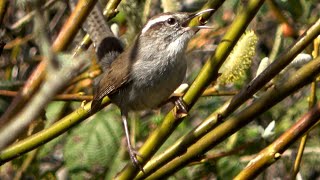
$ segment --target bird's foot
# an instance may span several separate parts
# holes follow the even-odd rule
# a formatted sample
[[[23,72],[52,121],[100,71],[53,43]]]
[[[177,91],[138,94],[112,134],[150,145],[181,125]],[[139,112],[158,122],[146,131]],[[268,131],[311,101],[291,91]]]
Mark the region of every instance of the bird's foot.
[[[176,118],[182,118],[187,116],[188,114],[188,109],[187,105],[182,98],[183,97],[176,97],[175,101],[174,99],[174,104],[176,105],[175,112],[175,114],[174,112]]]
[[[142,158],[141,154],[137,151],[131,147],[129,147],[129,152],[130,158],[134,166],[135,167],[140,169],[140,172],[141,170],[144,174],[145,173],[142,165],[138,160],[137,157],[138,157]]]

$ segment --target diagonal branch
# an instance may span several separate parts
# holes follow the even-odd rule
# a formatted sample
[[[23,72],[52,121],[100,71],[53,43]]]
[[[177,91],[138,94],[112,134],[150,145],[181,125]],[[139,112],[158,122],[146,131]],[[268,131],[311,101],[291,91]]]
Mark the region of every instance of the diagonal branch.
[[[264,1],[262,0],[252,0],[247,2],[247,7],[243,8],[239,15],[235,19],[229,30],[222,39],[215,52],[208,60],[197,77],[188,90],[183,98],[183,99],[189,106],[189,110],[193,106],[208,85],[215,80],[218,76],[218,71],[220,67],[227,57],[235,45],[238,40],[244,32],[247,27],[260,8]],[[175,119],[174,110],[173,110],[168,113],[160,127],[157,128],[149,137],[139,151],[143,158],[143,163],[147,162],[157,151],[175,129],[182,121],[182,119]],[[138,169],[131,164],[127,164],[127,166],[117,176],[117,178],[122,179],[132,179],[138,173]],[[217,9],[217,7],[210,7],[214,9]],[[211,4],[211,0],[207,3]]]
[[[270,108],[297,90],[308,84],[312,82],[315,77],[319,74],[320,70],[320,57],[310,62],[298,70],[295,74],[295,76],[291,76],[286,82],[278,85],[271,89],[258,99],[252,104],[248,107],[242,111],[232,116],[213,130],[212,130],[195,143],[189,147],[187,152],[173,160],[167,164],[147,178],[152,179],[162,179],[172,174],[188,164],[194,160],[197,157],[202,155],[211,149],[231,135],[246,125],[250,122],[256,117]]]
[[[97,0],[79,0],[77,5],[75,9],[70,16],[62,28],[58,36],[54,42],[51,48],[53,53],[59,52],[65,50],[71,42],[75,36],[86,18],[95,4]],[[46,62],[42,61],[33,72],[29,78],[25,85],[20,91],[19,95],[15,97],[10,105],[4,114],[0,119],[0,123],[5,123],[16,114],[17,114],[20,109],[22,109],[34,93],[39,87],[45,74]]]
[[[291,145],[295,142],[307,132],[313,125],[317,123],[320,117],[320,102],[317,105],[302,117],[288,130],[284,133],[276,140],[271,144],[260,152],[255,158],[250,161],[246,168],[241,171],[241,172],[234,178],[238,180],[243,179],[253,179],[261,172],[276,161],[281,158],[281,154]]]

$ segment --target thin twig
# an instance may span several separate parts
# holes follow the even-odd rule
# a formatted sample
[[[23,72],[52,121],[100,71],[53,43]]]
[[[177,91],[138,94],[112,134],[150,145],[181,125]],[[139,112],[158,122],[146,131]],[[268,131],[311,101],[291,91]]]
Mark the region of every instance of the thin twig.
[[[242,111],[234,115],[227,119],[222,123],[206,134],[200,139],[188,147],[187,151],[183,154],[176,155],[174,159],[165,165],[155,172],[150,176],[149,175],[148,179],[162,179],[181,169],[183,167],[190,163],[195,158],[202,155],[217,145],[231,135],[246,125],[250,122],[256,117],[270,108],[297,90],[308,84],[312,82],[315,77],[317,76],[320,71],[320,57],[312,61],[311,61],[297,71],[296,70],[295,76],[292,76],[286,79],[285,83],[279,83],[278,85],[271,89],[249,106]],[[147,174],[148,172],[144,169]],[[293,132],[290,133],[294,134]]]
[[[55,96],[54,99],[54,100],[63,101],[90,101],[94,98],[93,97],[92,95],[83,95],[80,93],[77,93],[73,94],[60,94]],[[17,95],[19,93],[16,91],[4,90],[0,90],[0,96],[4,96],[13,97]]]
[[[53,53],[59,52],[66,49],[76,35],[82,24],[88,15],[95,4],[97,0],[79,0],[75,9],[64,24],[62,28],[54,42],[51,48]],[[45,70],[47,65],[45,61],[41,61],[37,67],[32,73],[28,79],[25,85],[21,90],[19,94],[15,97],[8,108],[5,113],[1,116],[0,121],[2,124],[7,122],[11,118],[18,113],[19,110],[22,109],[31,97],[40,86],[45,74]]]
[[[298,120],[290,129],[283,133],[280,137],[267,147],[261,151],[255,158],[251,160],[244,170],[241,171],[234,179],[238,180],[243,179],[253,179],[265,169],[270,165],[276,161],[281,158],[281,154],[292,144],[305,133],[317,122],[320,117],[320,102],[315,107]]]
[[[243,103],[250,98],[268,82],[272,79],[284,69],[287,65],[291,63],[295,57],[313,41],[320,33],[320,19],[314,23],[294,44],[285,51],[270,65],[257,77],[241,90],[238,94],[234,96],[232,101],[226,112],[221,116],[226,117],[237,109]]]
[[[247,27],[263,3],[263,0],[252,0],[246,4],[251,8],[243,8],[243,10],[236,18],[231,26],[229,30],[222,39],[222,42],[218,46],[214,54],[209,58],[199,74],[186,93],[183,98],[187,105],[190,110],[206,88],[219,77],[218,71],[219,69]],[[139,152],[143,157],[143,163],[147,162],[156,152],[167,139],[179,124],[182,120],[175,117],[174,113],[174,109],[170,111],[164,119],[161,126],[158,127],[148,138],[144,144],[140,149]],[[124,179],[132,179],[138,173],[138,169],[132,166],[132,164],[128,164],[117,176],[117,178]],[[207,1],[209,2],[205,6],[207,10],[209,8],[214,9],[218,9],[223,1]],[[198,20],[204,21],[211,17],[206,15],[191,22],[191,23],[197,23],[202,24]],[[207,6],[210,5],[214,2],[218,4],[218,6]],[[144,169],[146,173],[150,173],[155,171],[150,171],[148,172]]]
[[[296,179],[296,175],[298,174],[300,168],[301,162],[305,147],[308,137],[308,133],[306,133],[301,139],[297,155],[294,163],[293,170],[292,174],[291,179]],[[316,92],[317,86],[316,79],[311,85],[311,87],[309,99],[309,109],[311,109],[315,106],[317,99]],[[319,37],[315,39],[314,44],[313,57],[315,58],[319,56],[319,51],[320,37],[318,36]]]
[[[25,16],[9,27],[11,30],[15,30],[19,28],[25,24],[32,20],[33,16],[35,15],[35,11],[31,11],[31,12],[25,15]],[[55,3],[59,1],[55,0],[49,0],[41,9],[41,10],[45,10],[52,6]]]

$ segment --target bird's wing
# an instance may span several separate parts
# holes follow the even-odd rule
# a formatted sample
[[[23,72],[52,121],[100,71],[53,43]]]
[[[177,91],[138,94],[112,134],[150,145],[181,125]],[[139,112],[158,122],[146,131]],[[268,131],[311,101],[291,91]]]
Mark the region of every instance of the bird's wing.
[[[104,97],[109,95],[113,93],[126,84],[130,81],[130,73],[131,63],[127,62],[127,58],[123,57],[127,54],[126,53],[122,53],[101,76],[99,83],[95,86],[94,90],[94,94],[93,101],[91,105],[91,110],[95,110],[100,107],[101,102],[103,98]]]

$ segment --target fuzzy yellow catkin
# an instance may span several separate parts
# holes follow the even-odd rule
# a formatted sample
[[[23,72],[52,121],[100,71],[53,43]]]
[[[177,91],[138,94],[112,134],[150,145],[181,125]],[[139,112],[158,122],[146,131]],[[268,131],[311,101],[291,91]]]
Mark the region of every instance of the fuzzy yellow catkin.
[[[218,84],[222,85],[227,84],[233,83],[239,80],[243,77],[245,76],[245,72],[249,69],[252,63],[252,60],[255,54],[256,45],[258,40],[258,39],[254,32],[252,31],[247,31],[240,39],[230,54],[225,62],[222,66],[219,72],[223,74],[218,78]]]

